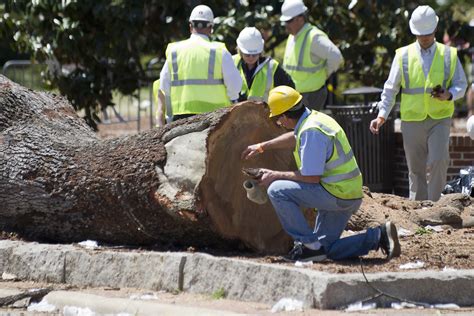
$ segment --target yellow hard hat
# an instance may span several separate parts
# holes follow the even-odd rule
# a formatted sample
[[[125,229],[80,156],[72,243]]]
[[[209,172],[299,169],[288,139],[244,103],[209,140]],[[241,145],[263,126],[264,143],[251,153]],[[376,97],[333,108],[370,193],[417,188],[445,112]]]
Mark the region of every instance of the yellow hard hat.
[[[288,86],[278,86],[271,90],[270,90],[269,94],[268,103],[270,111],[270,117],[274,117],[283,113],[290,109],[301,101],[302,96],[299,92],[292,88]]]

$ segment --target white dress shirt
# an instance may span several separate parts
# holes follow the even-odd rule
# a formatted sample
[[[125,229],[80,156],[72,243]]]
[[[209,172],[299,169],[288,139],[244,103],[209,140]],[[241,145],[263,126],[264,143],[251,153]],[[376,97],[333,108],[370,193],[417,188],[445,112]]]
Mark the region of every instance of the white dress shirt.
[[[232,101],[236,101],[239,96],[239,92],[241,91],[242,83],[242,79],[238,70],[235,66],[231,54],[227,50],[223,50],[222,63],[222,72],[224,84],[226,88],[228,97]],[[164,93],[165,95],[169,96],[171,88],[171,78],[169,70],[168,61],[166,61],[160,73],[160,88]],[[197,33],[193,33],[189,38],[197,37],[201,37],[207,40],[209,40],[208,36],[201,34]]]
[[[399,61],[394,58],[388,79],[385,83],[380,102],[378,103],[379,111],[378,117],[382,117],[387,119],[395,103],[397,94],[399,93],[401,85],[401,71]],[[463,97],[467,87],[467,79],[459,59],[458,57],[451,85],[448,90],[451,92],[454,101]],[[422,49],[418,42],[416,42],[416,46],[420,59],[425,77],[427,77],[433,60],[436,49],[435,43],[430,47],[426,49]]]
[[[342,65],[343,61],[343,57],[340,51],[334,43],[326,36],[321,36],[317,35],[312,38],[310,50],[310,57],[312,62],[316,64],[322,60],[326,60],[327,74],[328,77],[334,72]],[[288,44],[290,49],[294,45],[297,39],[306,29],[311,27],[312,24],[306,23],[296,35],[288,39],[289,43]]]

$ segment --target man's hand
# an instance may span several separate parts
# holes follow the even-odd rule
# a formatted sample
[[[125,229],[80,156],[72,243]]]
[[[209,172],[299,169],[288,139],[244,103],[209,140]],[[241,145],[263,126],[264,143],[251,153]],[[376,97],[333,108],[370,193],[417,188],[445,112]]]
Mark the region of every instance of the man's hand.
[[[260,143],[256,144],[250,145],[242,152],[241,157],[241,159],[246,160],[263,152],[262,144]]]
[[[260,168],[260,172],[262,172],[262,176],[260,178],[258,182],[259,185],[267,187],[274,181],[280,179],[281,179],[281,177],[278,171],[274,171],[269,169]]]
[[[437,99],[441,101],[445,101],[453,99],[452,98],[452,93],[445,89],[443,89],[442,92],[437,93],[433,95],[432,96]]]
[[[378,134],[381,127],[385,122],[385,119],[382,117],[377,117],[376,119],[372,120],[369,127],[370,131],[374,134]]]

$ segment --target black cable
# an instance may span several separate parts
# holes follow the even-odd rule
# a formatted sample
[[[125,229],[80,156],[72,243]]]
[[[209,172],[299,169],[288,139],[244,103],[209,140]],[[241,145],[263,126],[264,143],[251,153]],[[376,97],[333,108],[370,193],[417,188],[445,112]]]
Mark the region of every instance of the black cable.
[[[392,295],[380,290],[377,288],[371,283],[370,283],[365,274],[363,266],[362,257],[359,257],[361,269],[362,273],[367,285],[379,294],[363,300],[360,302],[365,302],[381,296],[386,296],[386,297],[394,299],[400,302],[404,302],[416,305],[417,306],[422,306],[426,308],[431,308],[431,305],[426,303],[412,301],[407,299],[402,298]]]

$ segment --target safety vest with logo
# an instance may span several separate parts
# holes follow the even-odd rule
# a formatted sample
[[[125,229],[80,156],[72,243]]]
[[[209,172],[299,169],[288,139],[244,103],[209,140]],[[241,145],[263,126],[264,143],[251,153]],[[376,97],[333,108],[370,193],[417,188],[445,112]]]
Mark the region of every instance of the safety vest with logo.
[[[327,78],[327,73],[326,60],[321,60],[316,64],[311,61],[311,47],[312,41],[315,36],[327,36],[324,32],[311,25],[306,24],[294,42],[294,35],[290,35],[287,41],[284,58],[283,67],[292,78],[295,84],[295,89],[301,93],[315,91],[320,89],[324,85]]]
[[[257,67],[253,75],[253,79],[251,87],[249,88],[247,83],[245,74],[242,67],[242,63],[241,56],[237,54],[238,55],[233,55],[234,64],[239,70],[243,81],[242,85],[241,94],[246,95],[248,100],[263,101],[267,102],[268,100],[269,91],[274,87],[274,75],[276,71],[278,66],[278,62],[272,58],[268,57],[261,63]]]
[[[320,184],[330,193],[336,197],[342,199],[357,199],[362,198],[362,176],[350,145],[345,133],[339,124],[331,117],[323,113],[316,111],[312,111],[310,115],[302,122],[296,134],[296,146],[294,151],[294,155],[297,167],[301,168],[300,148],[301,136],[306,130],[314,129],[323,133],[333,141],[333,152],[329,160],[326,161],[325,168],[320,180]]]
[[[201,37],[197,36],[183,41],[169,44],[166,51],[166,58],[168,62],[171,80],[171,89],[170,96],[166,96],[171,105],[173,115],[188,114],[195,114],[209,112],[222,107],[230,105],[230,101],[224,84],[222,72],[222,61],[223,51],[226,49],[223,43],[215,42],[211,42]]]
[[[425,77],[420,59],[421,57],[418,49],[416,43],[397,49],[396,55],[401,71],[401,101],[400,108],[402,121],[422,121],[428,116],[434,119],[439,119],[451,117],[454,111],[454,101],[442,101],[431,97],[432,90],[435,86],[440,85],[445,89],[449,88],[455,71],[457,59],[457,49],[436,42],[435,54],[427,77]]]

